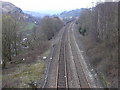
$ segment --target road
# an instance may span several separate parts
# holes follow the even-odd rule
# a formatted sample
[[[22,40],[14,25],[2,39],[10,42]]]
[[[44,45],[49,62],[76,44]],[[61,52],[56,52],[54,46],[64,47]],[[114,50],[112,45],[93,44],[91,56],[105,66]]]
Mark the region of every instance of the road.
[[[53,43],[53,51],[51,56],[52,58],[49,64],[48,71],[47,73],[45,82],[43,88],[76,88],[99,88],[102,86],[94,80],[96,80],[96,79],[89,69],[84,57],[82,53],[83,52],[80,48],[78,44],[80,44],[77,42],[76,33],[77,35],[75,28],[75,22],[70,22],[72,23],[69,23],[61,29],[61,30],[58,35],[54,38]]]

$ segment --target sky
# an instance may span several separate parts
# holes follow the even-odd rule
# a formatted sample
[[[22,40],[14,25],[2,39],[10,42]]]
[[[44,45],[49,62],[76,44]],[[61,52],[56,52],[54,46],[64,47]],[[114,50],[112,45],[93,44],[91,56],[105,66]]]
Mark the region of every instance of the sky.
[[[40,11],[55,10],[55,11],[58,10],[70,10],[78,8],[83,8],[91,6],[91,3],[97,1],[95,0],[1,0],[3,1],[7,1],[12,3],[24,10],[36,11]]]
[[[105,1],[103,0],[1,0],[4,1],[10,2],[12,3],[23,10],[31,11],[44,12],[42,13],[47,12],[49,13],[53,11],[56,12],[68,11],[70,10],[82,8],[92,7],[96,2],[96,1],[100,2],[98,1]],[[93,2],[95,3],[92,3]]]

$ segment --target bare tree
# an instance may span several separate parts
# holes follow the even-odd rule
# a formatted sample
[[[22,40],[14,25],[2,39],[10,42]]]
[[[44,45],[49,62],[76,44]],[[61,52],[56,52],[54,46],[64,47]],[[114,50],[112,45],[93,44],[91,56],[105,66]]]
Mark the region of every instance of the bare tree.
[[[13,54],[17,54],[15,55],[19,54],[17,52],[17,34],[18,24],[16,20],[10,16],[6,15],[3,15],[2,18],[2,50],[3,62],[3,66],[4,68],[7,61],[11,61],[12,59],[11,58]]]
[[[40,24],[40,28],[45,35],[46,35],[48,40],[50,40],[55,34],[55,33],[59,31],[63,25],[63,22],[57,17],[51,17],[47,16],[43,18]]]

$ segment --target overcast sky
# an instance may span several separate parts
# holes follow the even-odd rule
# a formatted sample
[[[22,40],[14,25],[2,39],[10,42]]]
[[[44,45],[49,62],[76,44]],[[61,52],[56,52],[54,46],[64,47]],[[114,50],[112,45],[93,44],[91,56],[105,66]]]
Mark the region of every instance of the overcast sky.
[[[84,8],[89,7],[93,4],[91,3],[99,0],[1,0],[3,1],[7,1],[12,3],[24,10],[37,11],[41,11],[56,10],[54,11],[59,10],[57,11],[66,10],[70,10],[80,8]]]

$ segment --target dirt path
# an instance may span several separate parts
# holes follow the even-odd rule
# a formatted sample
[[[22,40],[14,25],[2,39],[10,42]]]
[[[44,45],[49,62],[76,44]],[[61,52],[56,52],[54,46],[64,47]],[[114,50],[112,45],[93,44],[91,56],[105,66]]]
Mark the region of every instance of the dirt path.
[[[82,50],[80,50],[80,49],[75,36],[76,33],[74,33],[75,29],[75,23],[73,22],[68,24],[60,31],[60,32],[55,38],[53,41],[53,49],[54,47],[51,63],[49,68],[48,77],[46,79],[45,88],[100,88],[101,86],[95,82],[95,78],[94,77],[88,68],[88,67],[85,60],[84,56],[82,54]]]

